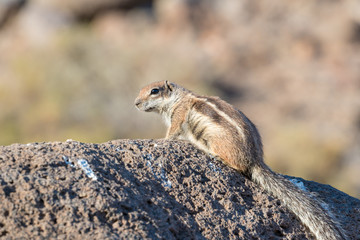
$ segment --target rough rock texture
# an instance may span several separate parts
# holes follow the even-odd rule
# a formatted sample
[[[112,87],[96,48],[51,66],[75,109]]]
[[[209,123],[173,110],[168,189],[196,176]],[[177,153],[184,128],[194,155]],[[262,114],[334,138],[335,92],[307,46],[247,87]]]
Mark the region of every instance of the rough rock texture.
[[[239,173],[208,157],[188,143],[179,141],[149,140],[119,140],[101,144],[87,144],[74,141],[4,146],[0,148],[0,239],[38,238],[65,239],[135,239],[152,238],[183,239],[312,239],[312,235],[282,204]],[[345,194],[329,186],[298,179],[303,182],[305,187],[327,203],[353,239],[360,239],[360,201]]]

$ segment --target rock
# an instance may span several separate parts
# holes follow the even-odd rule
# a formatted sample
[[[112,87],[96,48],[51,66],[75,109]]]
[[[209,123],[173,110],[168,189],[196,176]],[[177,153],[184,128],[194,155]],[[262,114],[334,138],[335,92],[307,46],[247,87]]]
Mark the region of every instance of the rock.
[[[312,235],[280,201],[270,196],[256,185],[237,172],[210,158],[187,142],[156,140],[118,140],[100,144],[86,144],[70,140],[66,142],[34,143],[23,145],[17,144],[0,147],[0,238],[9,239],[31,238],[62,239],[161,239],[313,239]],[[353,239],[359,239],[360,229],[360,201],[345,194],[329,186],[290,177],[303,183],[308,190],[323,200],[338,218]]]

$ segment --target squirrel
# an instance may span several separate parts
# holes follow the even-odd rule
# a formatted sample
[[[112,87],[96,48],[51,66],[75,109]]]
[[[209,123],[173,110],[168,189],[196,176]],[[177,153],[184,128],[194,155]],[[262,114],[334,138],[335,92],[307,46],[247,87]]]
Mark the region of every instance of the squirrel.
[[[213,156],[232,168],[238,171],[258,184],[275,197],[281,200],[289,210],[293,212],[310,230],[318,240],[333,240],[348,239],[340,225],[331,217],[331,213],[323,208],[320,201],[310,196],[281,175],[274,172],[263,162],[263,149],[261,137],[255,125],[241,112],[228,103],[218,97],[200,96],[176,84],[165,81],[151,83],[141,89],[139,94],[135,101],[135,105],[140,111],[160,113],[168,127],[165,139],[178,139],[187,140],[206,153]]]

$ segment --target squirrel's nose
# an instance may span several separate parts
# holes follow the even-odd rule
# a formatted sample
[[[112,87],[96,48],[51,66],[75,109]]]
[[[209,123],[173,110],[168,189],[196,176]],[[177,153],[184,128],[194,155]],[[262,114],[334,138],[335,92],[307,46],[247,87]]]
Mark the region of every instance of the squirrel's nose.
[[[142,102],[138,99],[135,100],[135,105],[138,107],[141,103]]]

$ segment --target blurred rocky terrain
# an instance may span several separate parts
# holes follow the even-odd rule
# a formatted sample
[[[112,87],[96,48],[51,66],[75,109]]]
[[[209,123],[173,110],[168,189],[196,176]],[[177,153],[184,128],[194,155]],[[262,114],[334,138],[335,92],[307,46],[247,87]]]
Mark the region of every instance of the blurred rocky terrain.
[[[360,2],[352,0],[336,1],[331,0],[301,1],[277,1],[244,0],[240,1],[188,0],[181,1],[111,0],[83,0],[79,1],[61,0],[2,0],[0,7],[0,145],[45,141],[61,141],[70,138],[88,142],[101,142],[118,138],[156,138],[164,136],[165,130],[158,117],[137,112],[132,105],[140,87],[152,81],[170,80],[202,94],[218,95],[244,111],[258,126],[264,138],[265,152],[268,164],[277,171],[332,185],[356,197],[360,197],[360,103]]]
[[[278,200],[273,198],[255,184],[233,170],[217,161],[211,159],[188,143],[179,141],[149,140],[118,140],[100,144],[87,144],[70,140],[65,142],[18,144],[0,147],[0,239],[181,239],[314,239],[308,230]],[[307,181],[297,178],[288,178],[302,182],[308,191],[325,202],[352,239],[359,239],[360,229],[360,201],[329,186]]]

